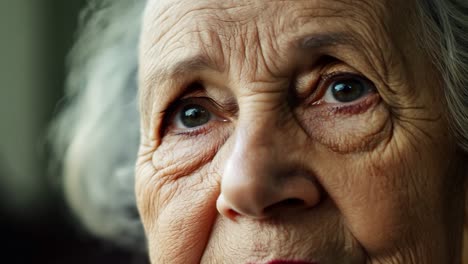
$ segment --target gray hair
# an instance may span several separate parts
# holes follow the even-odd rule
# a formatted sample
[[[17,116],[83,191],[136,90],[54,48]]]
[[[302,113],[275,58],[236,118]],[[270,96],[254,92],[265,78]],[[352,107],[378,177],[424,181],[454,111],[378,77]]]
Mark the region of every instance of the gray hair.
[[[139,117],[137,103],[137,88],[138,44],[141,15],[145,2],[140,0],[100,0],[91,2],[81,15],[81,29],[78,39],[69,56],[69,72],[66,85],[66,107],[53,123],[49,137],[52,142],[52,150],[56,161],[62,162],[63,183],[66,199],[72,210],[85,227],[93,234],[123,246],[140,250],[146,250],[144,234],[135,203],[134,186],[134,168],[139,142]]]
[[[66,197],[72,209],[87,229],[98,236],[134,248],[145,249],[144,235],[135,205],[134,190],[134,166],[139,140],[139,117],[137,109],[137,51],[140,28],[140,21],[146,0],[97,0],[91,2],[82,19],[86,21],[83,25],[79,38],[70,55],[70,65],[66,94],[68,105],[53,124],[50,135],[55,156],[62,164],[63,180]],[[468,3],[464,0],[418,0],[422,33],[424,37],[423,47],[428,53],[443,79],[448,109],[452,119],[453,129],[461,148],[468,153]]]
[[[418,0],[418,4],[420,13],[422,36],[422,48],[428,53],[431,58],[433,63],[443,78],[445,98],[449,114],[451,127],[454,134],[458,140],[459,146],[466,154],[468,151],[468,1],[464,0]]]

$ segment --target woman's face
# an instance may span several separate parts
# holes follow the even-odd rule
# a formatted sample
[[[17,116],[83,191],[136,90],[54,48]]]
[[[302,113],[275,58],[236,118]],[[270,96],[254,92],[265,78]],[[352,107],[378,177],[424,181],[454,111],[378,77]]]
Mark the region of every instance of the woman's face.
[[[150,255],[153,263],[285,263],[292,260],[316,263],[456,263],[462,233],[464,196],[462,160],[448,131],[441,81],[417,43],[413,9],[409,1],[361,0],[268,0],[155,0],[148,3],[144,19],[140,55],[140,79],[142,138],[137,168],[136,185],[138,205],[149,243]]]

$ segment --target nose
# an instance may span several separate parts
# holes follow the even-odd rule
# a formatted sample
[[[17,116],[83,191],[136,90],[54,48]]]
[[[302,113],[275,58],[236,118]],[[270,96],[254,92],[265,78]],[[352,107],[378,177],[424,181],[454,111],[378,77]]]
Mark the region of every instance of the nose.
[[[304,135],[297,133],[290,133],[294,128],[289,125],[289,129],[276,127],[270,127],[264,123],[255,122],[245,126],[239,120],[233,149],[225,164],[221,184],[221,192],[217,202],[217,208],[220,214],[233,220],[238,217],[246,217],[256,219],[263,219],[276,216],[287,210],[307,210],[318,204],[320,200],[320,190],[319,186],[310,170],[304,155]]]

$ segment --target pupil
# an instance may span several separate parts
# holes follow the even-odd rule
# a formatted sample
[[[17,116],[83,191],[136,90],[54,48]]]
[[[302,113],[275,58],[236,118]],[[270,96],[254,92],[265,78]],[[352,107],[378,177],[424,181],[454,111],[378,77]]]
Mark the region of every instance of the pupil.
[[[204,108],[198,105],[189,105],[185,107],[184,107],[182,112],[181,121],[183,125],[189,128],[200,126],[206,123],[210,120],[210,115],[208,111]]]
[[[349,81],[336,82],[333,86],[332,92],[335,99],[340,102],[351,102],[358,99],[364,94],[365,90],[361,82],[356,80],[347,80]]]

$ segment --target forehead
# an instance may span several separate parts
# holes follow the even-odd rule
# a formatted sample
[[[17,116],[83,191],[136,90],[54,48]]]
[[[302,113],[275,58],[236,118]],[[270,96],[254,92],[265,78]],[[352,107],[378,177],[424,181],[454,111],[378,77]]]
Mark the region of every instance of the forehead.
[[[261,26],[263,21],[280,29],[286,29],[290,30],[313,18],[317,21],[340,19],[363,19],[380,20],[392,7],[399,6],[399,0],[392,0],[390,5],[386,5],[387,0],[225,0],[221,1],[217,0],[149,0],[145,17],[145,22],[157,24],[159,29],[159,34],[163,35],[171,28],[176,25],[191,25],[192,29],[198,26],[204,26],[219,27],[220,25],[233,27],[244,26],[254,23]]]
[[[186,58],[196,58],[191,60],[193,68],[204,64],[223,70],[231,64],[241,65],[261,69],[257,64],[259,60],[270,67],[275,68],[275,64],[284,64],[287,59],[285,52],[301,40],[306,39],[308,34],[316,35],[315,42],[311,44],[322,47],[351,39],[363,48],[367,44],[358,42],[371,42],[375,39],[385,37],[381,33],[389,31],[392,16],[402,5],[400,0],[392,0],[390,4],[385,0],[224,0],[149,0],[144,17],[140,51],[140,71],[143,75],[143,81],[152,81],[161,74],[168,71]],[[261,57],[254,57],[262,52]]]

